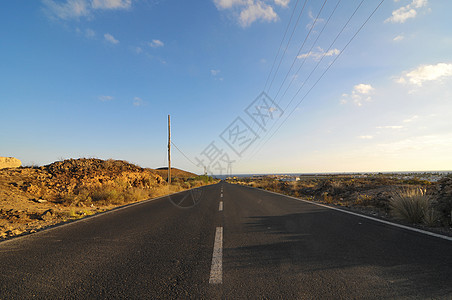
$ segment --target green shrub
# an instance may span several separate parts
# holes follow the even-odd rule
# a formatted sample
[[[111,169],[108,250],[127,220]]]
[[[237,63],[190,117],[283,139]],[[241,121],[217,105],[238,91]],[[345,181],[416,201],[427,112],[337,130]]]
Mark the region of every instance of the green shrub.
[[[209,184],[208,183],[213,181],[213,178],[211,176],[205,175],[201,175],[196,177],[192,180],[199,181],[201,181],[205,183],[205,184]]]

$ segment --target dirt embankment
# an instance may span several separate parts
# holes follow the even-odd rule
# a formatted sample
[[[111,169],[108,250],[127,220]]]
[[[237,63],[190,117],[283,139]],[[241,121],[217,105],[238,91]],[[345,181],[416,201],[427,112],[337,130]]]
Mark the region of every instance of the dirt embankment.
[[[206,183],[193,177],[194,174],[178,170],[179,178],[172,180],[176,182],[170,188],[164,179],[155,170],[142,168],[124,161],[92,159],[69,159],[41,167],[6,169],[0,170],[0,240],[9,237],[26,233],[32,233],[40,229],[66,221],[79,218],[126,204],[205,184]]]

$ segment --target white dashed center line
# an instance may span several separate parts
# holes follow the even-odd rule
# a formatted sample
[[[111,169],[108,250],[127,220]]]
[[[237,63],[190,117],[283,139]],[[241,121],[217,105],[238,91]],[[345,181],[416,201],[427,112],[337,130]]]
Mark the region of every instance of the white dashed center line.
[[[213,252],[211,269],[209,283],[212,284],[221,284],[222,282],[222,261],[223,233],[223,227],[217,227],[216,230],[214,246]]]
[[[221,200],[219,203],[219,211],[223,211],[223,203]]]

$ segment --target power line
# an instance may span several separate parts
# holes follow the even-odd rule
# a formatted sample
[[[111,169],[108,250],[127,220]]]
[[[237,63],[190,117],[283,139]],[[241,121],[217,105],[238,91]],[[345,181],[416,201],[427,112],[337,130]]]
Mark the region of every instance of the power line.
[[[299,91],[303,88],[307,81],[317,68],[320,64],[325,56],[334,44],[338,38],[342,33],[363,3],[366,0],[362,0],[344,25],[326,51],[324,52],[322,57],[298,90],[297,94],[291,99],[284,109],[286,111],[295,98]],[[302,63],[295,73],[294,76],[285,91],[283,96],[280,98],[284,97],[291,85],[294,80],[296,75],[298,74],[307,58],[306,56]],[[267,144],[262,139],[254,149],[256,151],[250,156],[254,156],[260,151],[261,147],[260,147],[262,143]],[[313,44],[310,50],[311,51],[327,24],[326,22],[316,40]],[[336,9],[340,2],[339,0],[334,9],[332,14],[329,15],[328,21],[329,21]],[[276,126],[277,122],[272,124],[272,125],[266,135],[272,131],[272,129]],[[279,105],[281,100],[276,103]],[[298,56],[301,51],[299,51]],[[295,57],[295,61],[296,59],[298,57]]]
[[[184,154],[184,152],[177,147],[174,143],[174,142],[171,141],[171,144],[185,157],[188,161],[194,165],[199,168],[199,166],[191,160],[188,156]]]
[[[305,0],[305,1],[301,10],[299,14],[295,25],[293,29],[289,39],[287,43],[283,53],[281,57],[276,70],[274,74],[270,84],[267,90],[267,92],[270,90],[274,80],[282,62],[284,56],[287,50],[294,33],[297,27],[301,16],[303,12],[305,7],[308,0]]]
[[[290,43],[292,39],[294,33],[298,25],[301,16],[308,0],[305,0],[305,1],[301,10],[299,14],[296,22],[293,28],[284,50],[282,54],[277,68],[274,74],[269,89],[268,87],[268,91],[271,87],[284,57]],[[264,92],[266,88],[268,83],[269,78],[270,78],[274,68],[274,66],[279,55],[281,48],[286,36],[287,32],[290,27],[290,25],[292,22],[293,15],[294,15],[299,2],[299,0],[297,0],[297,1],[292,12],[289,22],[287,25],[286,29],[280,44],[277,54],[274,59],[271,69],[270,73],[269,73],[263,90]],[[252,125],[252,131],[254,132],[255,126],[259,127],[255,130],[259,133],[260,133],[261,128],[254,123]],[[248,136],[252,133],[248,132],[246,137],[248,140]]]
[[[273,61],[271,69],[267,77],[263,90],[267,89],[266,88],[276,62],[277,58],[278,57],[282,46],[289,28],[292,21],[292,19],[298,5],[299,0],[297,0],[293,10],[286,28],[282,39],[280,43],[278,51]]]
[[[310,29],[303,42],[289,69],[289,70],[286,74],[283,81],[278,90],[274,98],[276,99],[281,89],[288,77],[303,48],[313,29],[325,5],[328,0],[325,0],[316,17],[312,24]]]
[[[293,29],[290,37],[287,43],[279,62],[278,67],[274,74],[270,85],[267,91],[268,92],[269,92],[283,59],[287,49],[289,45],[296,28],[297,28],[300,18],[301,17],[307,2],[307,0],[305,0],[304,4],[298,16],[297,22],[296,23]],[[306,36],[300,48],[298,53],[300,53],[312,30],[316,23],[321,12],[325,5],[325,3],[329,0],[325,0],[316,18],[312,25],[310,30]],[[290,73],[291,70],[296,61],[298,54],[297,54],[294,59],[288,73]],[[257,131],[258,136],[260,134],[263,129],[259,126],[256,131]],[[283,85],[284,83],[288,75],[289,74],[287,74],[283,81]],[[255,124],[253,122],[252,128],[254,132],[254,130]],[[290,24],[290,20],[289,23],[286,29],[286,33],[289,26]],[[264,92],[268,81],[268,76],[266,84],[264,88]],[[275,60],[273,64],[275,63],[277,57],[275,57]],[[249,134],[248,132],[247,137],[248,139],[250,132]],[[279,94],[279,92],[281,88],[281,86],[278,91]],[[295,12],[295,8],[292,14]],[[284,36],[284,38],[286,34],[285,32]],[[282,43],[284,39],[280,42]],[[272,65],[272,69],[273,71],[273,67]],[[271,74],[270,72],[269,77]],[[298,0],[297,3],[298,5]],[[279,54],[279,49],[278,52]],[[292,16],[291,17],[292,20]]]
[[[307,53],[313,52],[312,51],[323,32],[329,22],[331,18],[334,14],[337,8],[341,2],[343,0],[339,0],[322,28],[320,32],[317,36],[311,47],[308,51]],[[297,74],[298,74],[306,61],[308,57],[309,56],[305,56],[301,64],[295,73],[291,81],[285,90],[281,98],[285,98],[284,97],[295,79]],[[275,97],[276,100],[278,93]]]
[[[253,155],[254,157],[263,147],[276,133],[293,113],[296,109],[318,83],[324,76],[331,67],[354,39],[375,13],[385,0],[382,0],[372,12],[370,15],[360,27],[335,58],[328,66],[321,75],[316,81],[313,85],[300,100],[297,104],[292,110],[285,118],[280,124],[277,128],[264,143]],[[303,84],[292,99],[291,102],[297,96],[304,84]],[[326,52],[322,55],[322,60],[325,56]],[[316,67],[313,71],[316,69],[319,64],[318,63]],[[359,4],[361,5],[364,0]],[[342,28],[341,32],[344,30]],[[354,14],[357,11],[355,10]],[[312,71],[310,75],[312,75]]]

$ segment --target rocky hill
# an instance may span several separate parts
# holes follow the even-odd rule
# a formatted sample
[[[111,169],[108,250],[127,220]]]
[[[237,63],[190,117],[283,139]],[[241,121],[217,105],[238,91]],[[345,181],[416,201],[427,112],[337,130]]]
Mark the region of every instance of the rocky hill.
[[[126,204],[205,184],[202,180],[198,180],[195,174],[180,170],[174,171],[174,180],[175,184],[168,186],[165,178],[158,174],[164,170],[157,171],[153,169],[143,168],[125,161],[117,160],[85,159],[83,158],[60,161],[41,167],[25,167],[0,169],[0,238],[3,238],[33,231],[68,220],[75,219]]]

